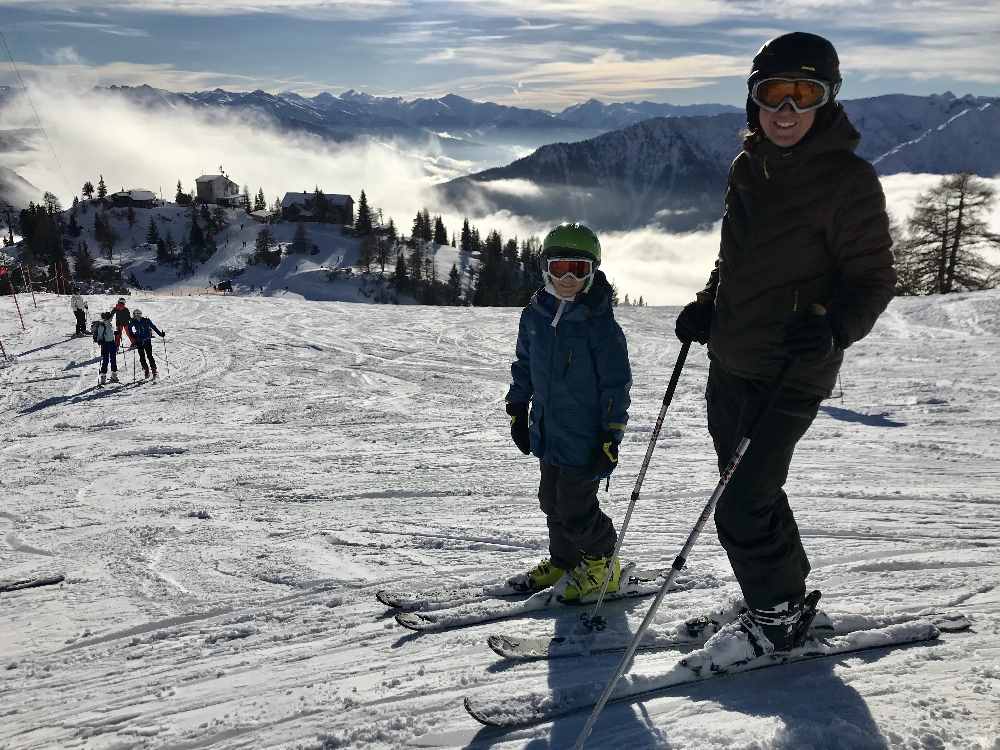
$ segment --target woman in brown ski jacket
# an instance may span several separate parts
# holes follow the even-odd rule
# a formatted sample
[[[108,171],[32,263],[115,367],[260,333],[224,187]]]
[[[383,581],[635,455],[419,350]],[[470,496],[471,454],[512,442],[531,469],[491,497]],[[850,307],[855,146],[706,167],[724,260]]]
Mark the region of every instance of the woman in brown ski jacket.
[[[706,286],[678,317],[675,333],[682,340],[709,344],[710,371],[706,394],[709,426],[722,472],[785,362],[792,361],[783,389],[719,501],[715,515],[718,534],[743,591],[748,611],[724,630],[745,640],[749,656],[792,648],[802,636],[813,613],[803,603],[809,565],[784,488],[795,445],[816,417],[820,401],[831,394],[846,348],[867,335],[893,296],[895,274],[883,192],[872,165],[854,153],[861,137],[835,98],[841,83],[837,53],[829,41],[813,34],[791,33],[767,42],[755,57],[748,81],[747,118],[749,133],[730,170],[718,260]]]

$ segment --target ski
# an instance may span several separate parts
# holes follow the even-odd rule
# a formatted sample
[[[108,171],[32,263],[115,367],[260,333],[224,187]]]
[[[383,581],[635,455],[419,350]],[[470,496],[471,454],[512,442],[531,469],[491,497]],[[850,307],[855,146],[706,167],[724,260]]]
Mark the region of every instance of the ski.
[[[442,610],[419,612],[403,612],[396,615],[396,622],[406,628],[421,632],[438,632],[455,628],[486,623],[549,609],[578,609],[593,602],[567,603],[558,600],[554,589],[546,589],[520,601],[490,601],[476,602]],[[645,573],[636,571],[633,563],[622,568],[622,583],[619,591],[605,597],[606,601],[618,600],[656,595],[663,581],[659,573]],[[720,585],[715,576],[678,576],[671,591],[714,587]]]
[[[855,631],[826,639],[810,638],[800,647],[786,653],[759,657],[748,661],[726,666],[713,663],[707,649],[696,650],[662,668],[651,665],[634,665],[631,672],[622,677],[611,695],[610,702],[634,701],[654,696],[663,690],[719,677],[829,657],[853,654],[877,649],[892,648],[936,640],[942,631],[930,620],[916,620],[911,622],[873,629]],[[505,728],[515,728],[549,721],[565,715],[592,708],[598,701],[606,686],[606,682],[598,681],[568,687],[522,693],[512,696],[509,689],[502,695],[466,696],[464,703],[467,712],[482,724]]]
[[[519,597],[527,597],[530,592],[520,592],[505,584],[493,584],[495,585],[469,586],[412,592],[400,590],[381,589],[376,592],[376,599],[387,607],[409,612],[446,609],[483,600]]]
[[[56,574],[41,574],[27,578],[17,579],[0,580],[0,593],[6,593],[31,588],[53,585],[63,582],[66,578],[62,573]]]
[[[535,660],[598,655],[625,651],[634,635],[626,630],[591,632],[551,637],[521,637],[510,634],[493,634],[486,639],[489,647],[501,657],[514,660]],[[683,620],[650,627],[638,647],[640,651],[672,650],[699,647],[723,625],[735,619],[742,609],[742,599],[737,604],[706,617]],[[929,620],[943,632],[955,632],[969,628],[969,622],[963,615],[931,615],[911,614],[889,615],[845,614],[828,615],[820,610],[810,630],[811,637],[819,638],[922,620]]]

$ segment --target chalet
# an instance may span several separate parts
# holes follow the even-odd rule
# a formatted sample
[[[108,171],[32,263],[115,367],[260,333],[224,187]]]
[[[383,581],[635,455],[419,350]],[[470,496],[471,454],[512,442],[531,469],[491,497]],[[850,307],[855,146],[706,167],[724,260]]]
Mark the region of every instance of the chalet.
[[[256,221],[262,223],[270,223],[278,218],[279,218],[279,212],[269,209],[261,209],[250,212],[250,217]]]
[[[354,201],[350,195],[334,194],[320,194],[322,205],[317,205],[316,192],[307,192],[297,193],[287,192],[281,202],[282,218],[288,221],[316,221],[351,225],[354,220]]]
[[[237,207],[247,205],[247,196],[240,193],[238,185],[222,173],[213,175],[202,175],[196,179],[196,199],[202,203]]]
[[[152,208],[156,206],[156,195],[152,191],[139,189],[133,189],[129,190],[123,190],[109,196],[112,203],[115,207]]]

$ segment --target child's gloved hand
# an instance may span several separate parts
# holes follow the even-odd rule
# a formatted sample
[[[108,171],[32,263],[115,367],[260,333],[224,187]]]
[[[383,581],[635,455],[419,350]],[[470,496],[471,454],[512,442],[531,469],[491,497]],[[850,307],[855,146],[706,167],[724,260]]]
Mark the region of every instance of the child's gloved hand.
[[[527,404],[521,403],[506,403],[506,413],[511,416],[510,424],[511,436],[513,441],[517,447],[523,454],[527,455],[531,452],[528,413],[528,408]]]
[[[619,438],[613,433],[609,431],[604,431],[601,435],[597,456],[592,466],[593,476],[598,479],[602,479],[610,476],[618,465],[619,445]]]

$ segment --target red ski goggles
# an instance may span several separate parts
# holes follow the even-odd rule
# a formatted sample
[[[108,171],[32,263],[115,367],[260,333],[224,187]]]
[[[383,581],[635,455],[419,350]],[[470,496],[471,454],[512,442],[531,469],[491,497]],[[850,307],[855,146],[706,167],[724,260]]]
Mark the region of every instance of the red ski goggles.
[[[547,273],[554,278],[560,279],[567,275],[571,275],[578,280],[583,280],[590,276],[593,272],[593,264],[591,260],[576,258],[550,258],[547,262]]]
[[[826,82],[815,79],[796,79],[772,77],[755,82],[750,92],[752,101],[762,109],[773,113],[778,112],[787,101],[798,114],[815,110],[827,103],[835,92]]]

